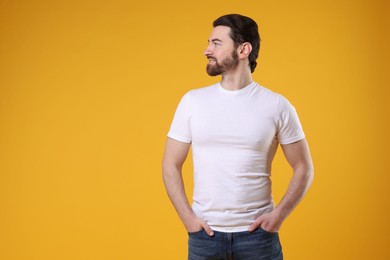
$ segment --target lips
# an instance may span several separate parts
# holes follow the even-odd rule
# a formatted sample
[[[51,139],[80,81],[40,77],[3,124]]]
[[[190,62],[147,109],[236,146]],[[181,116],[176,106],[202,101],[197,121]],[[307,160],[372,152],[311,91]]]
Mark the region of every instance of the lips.
[[[208,55],[205,57],[210,61],[217,61],[217,59],[215,57]]]

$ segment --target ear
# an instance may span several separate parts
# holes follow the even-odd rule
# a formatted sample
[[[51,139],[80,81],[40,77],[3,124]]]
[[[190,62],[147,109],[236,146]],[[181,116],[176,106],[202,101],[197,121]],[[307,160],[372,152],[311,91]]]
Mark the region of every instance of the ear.
[[[245,42],[241,44],[238,49],[238,54],[240,58],[247,58],[251,52],[252,50],[252,46],[249,42]]]

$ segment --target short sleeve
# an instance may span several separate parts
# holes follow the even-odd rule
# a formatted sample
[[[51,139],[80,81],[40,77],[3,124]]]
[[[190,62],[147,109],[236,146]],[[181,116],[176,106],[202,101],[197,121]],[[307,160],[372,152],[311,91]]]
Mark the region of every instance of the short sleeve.
[[[168,137],[169,137],[176,140],[187,143],[191,143],[192,140],[190,126],[190,112],[189,108],[190,104],[190,94],[189,92],[184,95],[179,104],[176,110],[170,129],[168,133]]]
[[[279,143],[283,145],[284,144],[289,144],[304,139],[305,137],[301,124],[295,109],[287,99],[280,95],[278,103],[278,108],[276,117],[277,129],[277,138]]]

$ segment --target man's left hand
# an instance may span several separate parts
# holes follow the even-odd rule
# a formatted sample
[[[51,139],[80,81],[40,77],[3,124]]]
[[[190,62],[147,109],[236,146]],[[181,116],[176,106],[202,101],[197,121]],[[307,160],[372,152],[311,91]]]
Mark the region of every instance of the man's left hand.
[[[263,214],[256,219],[250,226],[248,230],[249,232],[253,232],[254,231],[260,227],[261,228],[268,232],[278,232],[283,222],[283,220],[279,213],[278,214],[277,210],[273,210],[272,212],[268,212]]]

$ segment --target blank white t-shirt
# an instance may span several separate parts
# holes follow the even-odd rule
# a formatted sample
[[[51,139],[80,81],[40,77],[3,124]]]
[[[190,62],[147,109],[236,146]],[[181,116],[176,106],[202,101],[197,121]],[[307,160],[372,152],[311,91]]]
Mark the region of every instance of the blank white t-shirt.
[[[211,86],[190,91],[184,95],[176,111],[168,136],[173,139],[183,142],[192,143],[192,149],[194,172],[194,188],[192,208],[195,214],[205,220],[213,230],[224,232],[238,232],[247,230],[251,223],[264,212],[271,211],[274,207],[271,191],[271,166],[278,144],[289,144],[303,139],[305,136],[295,109],[284,97],[265,88],[254,82],[239,90],[233,91],[226,90],[218,83]]]

